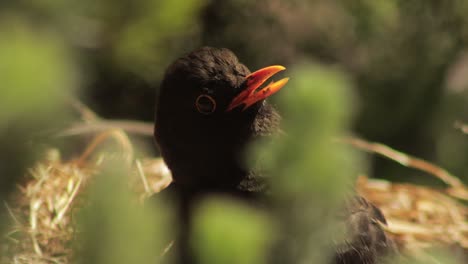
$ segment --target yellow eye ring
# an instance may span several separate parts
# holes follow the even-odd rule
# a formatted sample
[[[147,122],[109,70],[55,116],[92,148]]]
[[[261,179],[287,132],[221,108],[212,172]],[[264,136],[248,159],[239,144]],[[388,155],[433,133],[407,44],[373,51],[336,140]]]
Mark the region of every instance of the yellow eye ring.
[[[206,114],[206,115],[211,114],[215,111],[216,107],[216,102],[211,96],[204,94],[199,96],[198,96],[196,100],[196,104],[195,105],[199,113]]]

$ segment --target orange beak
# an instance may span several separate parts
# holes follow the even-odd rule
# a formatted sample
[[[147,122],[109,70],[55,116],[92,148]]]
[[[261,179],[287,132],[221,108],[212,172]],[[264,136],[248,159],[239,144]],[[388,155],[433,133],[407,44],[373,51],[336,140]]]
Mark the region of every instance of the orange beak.
[[[231,111],[239,106],[243,105],[242,111],[243,111],[252,105],[270,96],[278,91],[288,82],[289,78],[284,78],[276,82],[273,81],[269,84],[262,88],[258,88],[263,84],[271,77],[277,73],[286,69],[285,67],[278,65],[270,66],[259,70],[252,73],[246,77],[246,88],[238,95],[233,99],[227,109],[227,111]]]

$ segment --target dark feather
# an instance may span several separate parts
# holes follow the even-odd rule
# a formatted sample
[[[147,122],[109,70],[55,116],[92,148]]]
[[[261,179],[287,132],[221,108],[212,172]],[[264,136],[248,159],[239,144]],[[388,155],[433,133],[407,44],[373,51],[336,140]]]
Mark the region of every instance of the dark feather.
[[[245,78],[250,72],[246,66],[240,63],[236,56],[229,50],[204,47],[177,60],[167,69],[162,85],[156,112],[157,129],[154,136],[160,147],[163,157],[173,174],[174,182],[169,189],[176,197],[179,203],[181,223],[179,242],[179,263],[188,264],[194,261],[188,246],[190,221],[193,205],[202,196],[215,193],[234,196],[254,203],[258,202],[268,188],[266,182],[259,172],[245,166],[244,157],[246,146],[253,140],[260,137],[270,137],[280,132],[280,116],[274,108],[265,101],[259,102],[244,111],[225,112],[229,102],[242,91]],[[390,251],[394,250],[393,243],[387,236],[379,223],[386,224],[385,219],[381,211],[363,198],[359,197],[349,202],[344,219],[349,231],[349,239],[344,243],[337,246],[334,263],[361,263],[372,264],[377,262]],[[198,112],[194,106],[195,100],[201,94],[209,94],[216,102],[216,111],[210,115],[205,115]]]

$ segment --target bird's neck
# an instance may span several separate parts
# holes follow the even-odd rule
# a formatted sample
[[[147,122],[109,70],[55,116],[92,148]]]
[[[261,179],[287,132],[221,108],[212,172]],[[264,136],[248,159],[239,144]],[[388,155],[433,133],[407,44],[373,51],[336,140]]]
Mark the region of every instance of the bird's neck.
[[[182,141],[172,142],[172,145],[165,148],[162,145],[162,150],[164,158],[171,170],[175,184],[183,186],[193,189],[231,189],[238,185],[249,174],[249,168],[245,166],[243,158],[246,147],[249,141],[248,135],[244,135],[243,139],[235,141],[229,141],[225,138],[214,136],[210,137],[209,140],[201,140],[185,143]]]
[[[158,141],[164,158],[172,173],[175,184],[189,189],[221,191],[238,189],[239,186],[246,185],[251,187],[256,184],[252,171],[246,164],[245,154],[248,144],[257,138],[274,134],[278,129],[280,117],[273,108],[267,104],[263,104],[250,116],[250,120],[244,118],[242,123],[231,121],[223,124],[223,133],[212,133],[208,134],[198,131],[195,126],[185,129],[169,129],[171,124],[161,124]],[[192,133],[187,137],[187,131]],[[198,140],[193,140],[194,136]]]

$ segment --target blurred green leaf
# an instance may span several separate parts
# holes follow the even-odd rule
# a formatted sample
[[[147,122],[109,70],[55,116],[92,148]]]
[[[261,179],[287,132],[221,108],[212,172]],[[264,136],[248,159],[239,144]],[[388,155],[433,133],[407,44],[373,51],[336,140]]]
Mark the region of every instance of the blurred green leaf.
[[[297,68],[290,73],[291,81],[281,92],[279,103],[282,112],[285,135],[256,146],[253,152],[258,159],[262,160],[272,181],[272,191],[276,205],[276,218],[281,221],[282,235],[278,246],[282,251],[275,251],[279,263],[325,263],[330,253],[332,238],[343,234],[336,224],[338,212],[342,207],[344,198],[351,193],[353,182],[362,166],[361,156],[346,146],[335,142],[336,137],[343,136],[350,121],[352,98],[350,91],[350,83],[346,77],[338,71],[316,65],[310,66],[305,65]]]
[[[192,245],[198,255],[199,263],[210,264],[210,263],[237,264],[266,263],[266,253],[272,237],[272,224],[264,214],[258,209],[251,208],[246,205],[236,201],[218,197],[219,198],[212,198],[201,203],[194,217],[194,233],[191,245]]]
[[[139,6],[138,16],[136,16],[126,24],[123,27],[116,43],[115,50],[115,54],[118,61],[122,66],[129,67],[137,71],[150,78],[156,74],[164,71],[158,66],[168,64],[170,58],[167,51],[176,46],[181,44],[176,41],[171,41],[174,37],[192,32],[197,29],[197,16],[204,5],[205,0],[148,0]]]
[[[335,193],[342,193],[344,185],[340,184],[335,186],[331,183],[350,181],[350,169],[340,170],[335,168],[337,163],[348,168],[357,168],[360,160],[349,156],[353,153],[357,154],[348,149],[333,142],[334,138],[345,133],[345,129],[350,122],[353,97],[350,90],[350,83],[344,75],[333,70],[317,66],[306,66],[297,68],[290,74],[291,80],[281,93],[279,105],[282,111],[284,131],[287,135],[260,149],[256,155],[265,161],[264,165],[269,168],[275,176],[275,185],[280,193],[287,195],[310,195],[307,191],[318,191],[317,196],[325,195],[333,197]]]
[[[59,30],[62,35],[76,47],[91,49],[99,52],[99,58],[116,68],[131,72],[151,80],[158,79],[164,69],[160,67],[168,64],[174,51],[180,52],[190,48],[194,48],[199,42],[199,13],[209,0],[173,0],[114,1],[106,0],[101,1],[85,0],[81,1],[35,0],[19,5],[19,9],[43,17],[53,27]]]
[[[130,171],[117,163],[110,163],[103,172],[96,176],[96,180],[91,187],[89,194],[89,206],[83,209],[79,218],[80,230],[78,258],[81,263],[117,264],[140,263],[160,263],[165,249],[170,243],[169,233],[171,229],[169,212],[166,204],[161,201],[161,194],[156,199],[148,201],[144,206],[138,203],[137,197],[129,191],[127,184]]]
[[[58,106],[63,100],[76,86],[76,78],[72,60],[65,45],[56,34],[31,25],[17,17],[7,16],[0,20],[0,78],[1,82],[0,99],[0,128],[16,118],[27,116],[32,119],[39,118],[43,115],[56,111]]]

